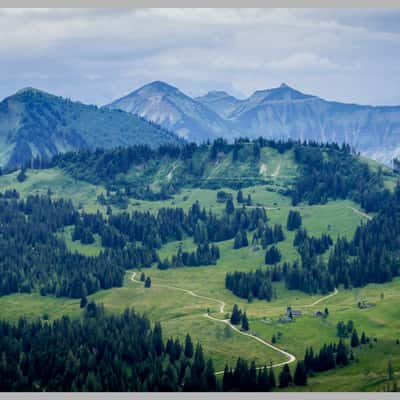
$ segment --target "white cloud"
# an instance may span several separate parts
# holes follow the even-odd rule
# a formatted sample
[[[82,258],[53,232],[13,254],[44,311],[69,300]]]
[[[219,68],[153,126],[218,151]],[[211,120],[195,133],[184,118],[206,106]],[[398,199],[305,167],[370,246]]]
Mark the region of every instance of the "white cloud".
[[[313,53],[295,53],[283,59],[267,61],[264,65],[268,68],[278,70],[284,69],[290,71],[306,70],[315,72],[316,71],[353,71],[360,70],[361,66],[359,62],[352,64],[344,64],[342,65],[334,62],[328,57],[322,57]]]
[[[231,90],[237,95],[248,95],[254,90],[278,85],[282,81],[307,92],[334,99],[364,103],[400,103],[398,68],[400,64],[400,14],[377,10],[248,9],[138,9],[118,10],[100,9],[96,10],[80,9],[6,9],[0,11],[0,96],[5,96],[23,86],[39,86],[46,90],[87,102],[104,103],[151,80],[166,80],[194,96],[211,89]]]

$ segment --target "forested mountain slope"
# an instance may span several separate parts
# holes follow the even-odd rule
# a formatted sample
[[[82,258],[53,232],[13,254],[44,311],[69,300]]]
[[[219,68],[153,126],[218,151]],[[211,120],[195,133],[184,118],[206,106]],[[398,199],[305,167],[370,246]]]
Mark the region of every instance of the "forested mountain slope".
[[[25,164],[35,158],[42,160],[48,160],[58,153],[81,149],[110,148],[138,144],[147,144],[154,147],[166,143],[179,143],[180,141],[175,135],[134,115],[118,111],[113,111],[83,104],[59,97],[31,88],[26,88],[3,100],[0,104],[0,166],[17,166]]]

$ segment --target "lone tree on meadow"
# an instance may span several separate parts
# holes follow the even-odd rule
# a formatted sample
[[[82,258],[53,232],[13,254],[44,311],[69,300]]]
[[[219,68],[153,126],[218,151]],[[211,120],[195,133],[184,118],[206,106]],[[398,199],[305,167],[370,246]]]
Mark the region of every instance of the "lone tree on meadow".
[[[149,277],[148,276],[145,280],[144,287],[146,288],[150,288],[151,286],[151,278]]]
[[[249,324],[248,319],[246,313],[247,312],[244,312],[242,318],[242,322],[241,329],[244,331],[248,331],[249,329]]]

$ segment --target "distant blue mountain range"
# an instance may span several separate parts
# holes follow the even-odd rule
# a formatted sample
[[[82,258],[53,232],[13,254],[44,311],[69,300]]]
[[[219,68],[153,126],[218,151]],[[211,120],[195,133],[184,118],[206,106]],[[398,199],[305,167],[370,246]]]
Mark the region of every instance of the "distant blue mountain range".
[[[246,99],[238,99],[224,91],[212,91],[201,97],[193,98],[184,94],[178,89],[164,82],[156,81],[142,87],[106,106],[113,109],[119,109],[139,115],[168,129],[189,140],[200,141],[221,136],[230,139],[241,136],[252,138],[262,136],[270,138],[295,139],[348,143],[363,154],[386,164],[390,163],[393,158],[400,156],[400,106],[369,106],[328,101],[313,95],[303,93],[284,84],[276,88],[257,91]]]

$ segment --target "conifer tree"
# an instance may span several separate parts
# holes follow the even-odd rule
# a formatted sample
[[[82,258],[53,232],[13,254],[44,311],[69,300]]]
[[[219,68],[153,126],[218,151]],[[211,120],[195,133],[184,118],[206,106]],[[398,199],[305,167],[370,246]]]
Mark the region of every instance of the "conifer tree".
[[[231,316],[230,321],[233,325],[238,325],[241,321],[242,317],[241,313],[237,304],[234,304]]]
[[[342,365],[344,366],[348,364],[348,357],[347,350],[344,343],[342,339],[339,342],[337,349],[336,360],[336,364],[338,365]]]
[[[297,364],[294,375],[293,380],[295,385],[300,386],[306,386],[307,384],[307,374],[305,366],[303,361],[299,361]]]
[[[291,375],[289,366],[286,364],[285,364],[279,376],[279,387],[281,388],[285,388],[289,386],[292,382],[292,377]]]
[[[269,265],[272,265],[278,263],[281,259],[281,254],[279,250],[276,246],[272,245],[266,252],[265,257],[265,263]]]
[[[186,335],[185,343],[185,347],[184,351],[185,355],[187,358],[191,358],[193,355],[193,344],[191,338],[189,334]]]
[[[82,308],[86,307],[86,306],[88,302],[86,297],[82,297],[80,303],[80,308]]]
[[[297,229],[301,226],[302,222],[302,219],[300,213],[297,211],[295,211],[291,210],[288,215],[287,222],[287,229],[291,231]]]
[[[225,210],[228,215],[230,215],[234,213],[235,209],[232,199],[228,199],[226,203],[226,205]]]
[[[244,331],[248,331],[249,329],[249,324],[247,316],[245,311],[242,316],[242,322],[241,329]]]
[[[269,370],[269,385],[271,390],[275,388],[276,386],[276,381],[274,372],[272,367],[270,367]]]
[[[205,375],[206,380],[207,384],[207,391],[216,391],[217,389],[217,382],[214,368],[213,363],[211,359],[209,359],[206,364]]]
[[[361,344],[366,344],[367,342],[367,338],[365,333],[363,330],[361,337]]]
[[[358,347],[360,344],[359,338],[357,332],[357,331],[355,328],[352,333],[351,340],[351,347]]]

